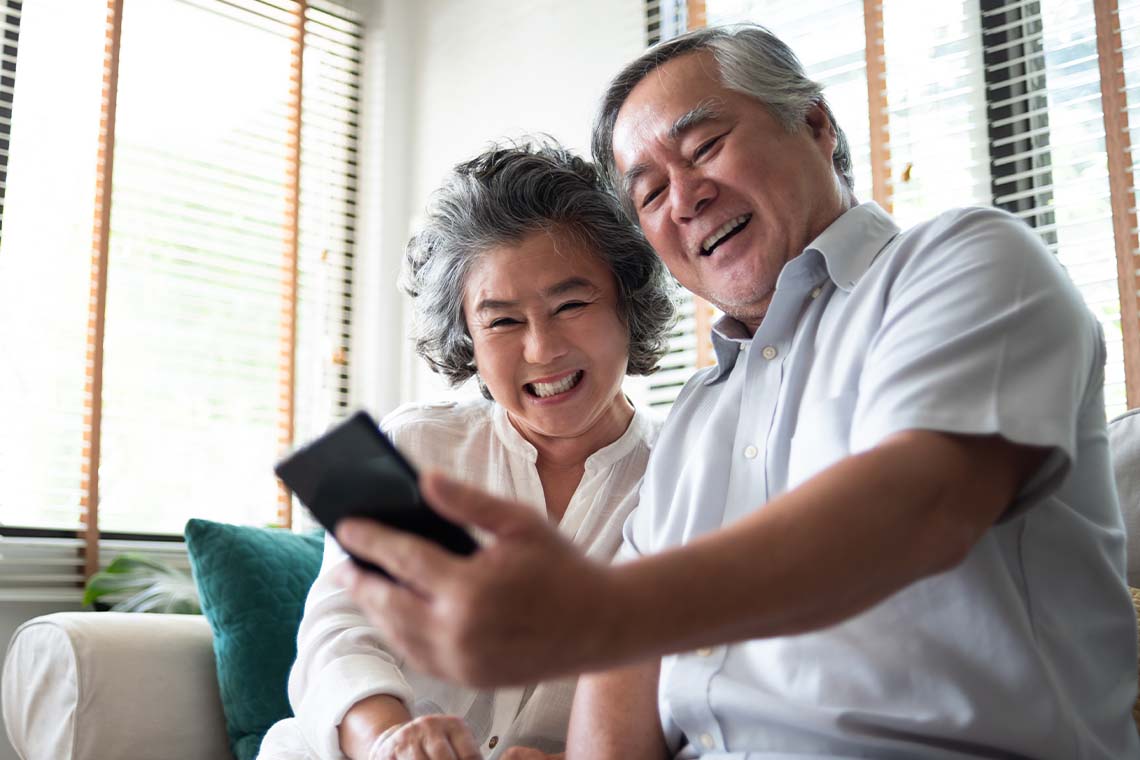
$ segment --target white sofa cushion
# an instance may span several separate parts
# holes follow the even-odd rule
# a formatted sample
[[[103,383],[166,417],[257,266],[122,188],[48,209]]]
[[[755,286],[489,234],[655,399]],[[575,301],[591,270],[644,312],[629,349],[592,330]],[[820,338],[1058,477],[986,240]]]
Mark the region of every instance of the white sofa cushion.
[[[87,612],[65,612],[40,617],[22,625],[13,635],[3,670],[3,714],[9,738],[20,757],[30,760],[227,760],[231,758],[217,685],[210,627],[202,616]]]

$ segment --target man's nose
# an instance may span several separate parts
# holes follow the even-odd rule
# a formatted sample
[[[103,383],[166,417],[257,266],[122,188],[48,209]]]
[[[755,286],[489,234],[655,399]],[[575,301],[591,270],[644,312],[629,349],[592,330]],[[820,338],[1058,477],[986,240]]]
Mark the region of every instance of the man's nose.
[[[527,331],[524,347],[524,359],[527,363],[539,366],[550,364],[566,353],[567,344],[557,327],[548,322],[536,322],[531,324]]]
[[[714,182],[699,172],[691,171],[678,171],[670,180],[670,199],[671,213],[674,223],[683,223],[691,220],[699,214],[716,196],[716,186]]]

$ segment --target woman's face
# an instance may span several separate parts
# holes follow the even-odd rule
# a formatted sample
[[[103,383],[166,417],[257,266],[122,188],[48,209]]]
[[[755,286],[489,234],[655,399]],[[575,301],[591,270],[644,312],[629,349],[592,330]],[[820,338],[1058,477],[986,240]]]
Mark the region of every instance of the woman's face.
[[[618,436],[628,422],[630,408],[620,389],[627,365],[629,344],[628,329],[618,313],[616,279],[603,259],[569,235],[539,231],[516,243],[493,248],[480,257],[469,272],[464,295],[464,314],[473,343],[477,370],[496,402],[504,406],[516,428],[526,437],[567,438],[604,433],[619,424]]]

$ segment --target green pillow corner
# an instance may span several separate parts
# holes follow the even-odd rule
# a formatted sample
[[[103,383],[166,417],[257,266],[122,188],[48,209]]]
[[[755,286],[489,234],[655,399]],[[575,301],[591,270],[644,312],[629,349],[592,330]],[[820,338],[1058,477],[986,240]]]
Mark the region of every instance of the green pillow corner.
[[[323,538],[317,534],[301,535],[286,530],[248,527],[191,518],[185,528],[185,540],[202,608],[212,630],[218,682],[231,748],[237,760],[254,760],[265,732],[277,721],[292,715],[287,695],[287,679],[296,654],[296,636],[309,588],[319,572],[323,550]]]

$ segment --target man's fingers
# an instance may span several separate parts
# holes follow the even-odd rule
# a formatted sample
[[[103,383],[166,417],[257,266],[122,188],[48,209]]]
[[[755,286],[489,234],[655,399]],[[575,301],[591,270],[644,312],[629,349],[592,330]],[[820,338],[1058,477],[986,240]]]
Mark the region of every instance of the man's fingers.
[[[438,471],[426,471],[421,475],[420,484],[425,499],[444,516],[458,523],[474,525],[497,535],[507,534],[533,525],[538,516],[535,511],[522,505],[494,497],[483,491],[447,477]]]
[[[408,654],[410,650],[417,649],[424,632],[432,629],[430,603],[410,589],[395,584],[374,573],[354,567],[349,561],[345,565],[338,573],[338,578],[346,587],[361,610],[369,620],[392,645]]]
[[[389,528],[373,520],[354,518],[342,520],[336,531],[336,539],[346,551],[373,562],[401,581],[416,589],[427,591],[433,586],[435,581],[458,572],[453,566],[456,560],[455,556],[431,542],[407,532]]]

